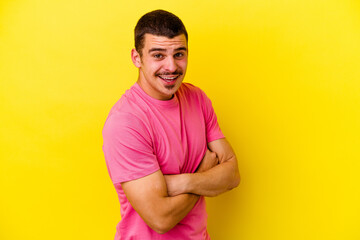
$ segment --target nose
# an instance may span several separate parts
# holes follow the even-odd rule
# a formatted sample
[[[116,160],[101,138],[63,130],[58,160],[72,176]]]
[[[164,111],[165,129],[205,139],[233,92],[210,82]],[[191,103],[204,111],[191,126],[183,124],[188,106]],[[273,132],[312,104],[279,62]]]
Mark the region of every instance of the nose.
[[[168,57],[166,60],[165,66],[164,66],[166,71],[168,71],[172,73],[176,71],[178,66],[177,65],[176,60],[172,57]]]

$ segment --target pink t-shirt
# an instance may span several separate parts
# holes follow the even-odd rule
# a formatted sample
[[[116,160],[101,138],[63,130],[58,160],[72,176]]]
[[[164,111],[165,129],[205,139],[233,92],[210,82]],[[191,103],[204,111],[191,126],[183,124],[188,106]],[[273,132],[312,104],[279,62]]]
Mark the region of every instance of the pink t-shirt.
[[[116,189],[120,202],[122,219],[117,226],[116,240],[131,240],[164,239],[168,240],[177,239],[183,239],[206,240],[210,238],[207,232],[207,217],[204,197],[201,197],[191,211],[172,229],[164,234],[159,234],[150,228],[132,207],[122,189],[120,183],[137,179],[148,175],[160,169],[163,174],[172,174],[191,173],[195,172],[207,149],[207,143],[224,137],[220,129],[210,100],[202,90],[188,83],[182,83],[172,100],[164,101],[155,99],[146,94],[136,82],[121,98],[113,107],[110,112],[103,129],[103,149],[108,170],[111,179]]]

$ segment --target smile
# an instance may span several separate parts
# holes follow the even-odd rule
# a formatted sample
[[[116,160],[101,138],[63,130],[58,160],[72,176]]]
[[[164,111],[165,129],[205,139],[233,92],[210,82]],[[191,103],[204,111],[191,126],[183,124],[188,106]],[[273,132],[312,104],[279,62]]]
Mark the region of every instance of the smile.
[[[169,83],[170,84],[175,82],[180,75],[158,75],[159,79],[160,78],[167,83]]]

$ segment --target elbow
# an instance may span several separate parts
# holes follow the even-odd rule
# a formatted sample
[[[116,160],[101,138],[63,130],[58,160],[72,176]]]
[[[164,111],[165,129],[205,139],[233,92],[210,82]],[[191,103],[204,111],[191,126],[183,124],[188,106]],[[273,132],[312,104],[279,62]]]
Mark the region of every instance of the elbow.
[[[240,174],[238,174],[236,179],[234,188],[239,186],[239,185],[241,181],[241,179]]]
[[[176,224],[171,224],[170,221],[168,221],[164,219],[160,220],[159,220],[150,225],[149,226],[156,232],[160,234],[162,234],[166,233],[172,229],[175,225]]]
[[[239,174],[238,170],[234,176],[232,183],[230,186],[230,190],[239,186],[241,180],[240,176],[240,172]]]
[[[161,209],[160,211],[153,212],[151,215],[151,219],[144,219],[147,224],[151,229],[160,234],[162,234],[166,233],[172,229],[177,223],[175,219],[173,218],[172,214],[166,213],[161,213]]]
[[[149,227],[156,232],[160,234],[162,234],[166,233],[176,226],[176,225],[180,219],[177,219],[174,215],[173,210],[172,209],[167,207],[167,202],[161,202],[161,203],[153,205],[149,208],[152,209],[146,213],[148,214],[140,216],[142,217],[142,218]]]
[[[228,179],[228,182],[226,186],[220,190],[216,191],[211,191],[208,193],[203,196],[210,197],[215,197],[223,193],[231,190],[239,186],[240,182],[240,176],[239,172],[238,172],[233,175],[233,176]]]
[[[232,173],[230,179],[230,184],[228,185],[229,189],[227,190],[230,190],[239,186],[241,178],[240,179],[240,174],[238,166],[236,157],[234,155],[232,158],[233,161],[232,161],[234,165],[233,166]]]

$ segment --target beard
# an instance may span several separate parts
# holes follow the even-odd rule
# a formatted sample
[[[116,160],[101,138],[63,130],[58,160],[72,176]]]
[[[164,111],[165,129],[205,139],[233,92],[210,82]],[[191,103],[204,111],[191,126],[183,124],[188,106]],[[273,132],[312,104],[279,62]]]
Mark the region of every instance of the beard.
[[[172,84],[174,85],[166,85],[165,88],[169,90],[171,90],[176,87],[174,86],[177,84]]]

